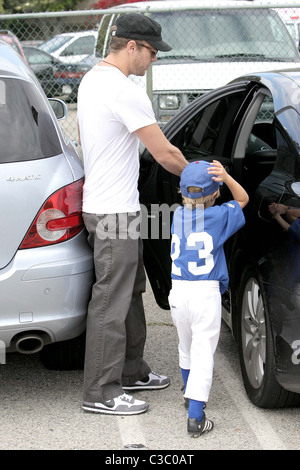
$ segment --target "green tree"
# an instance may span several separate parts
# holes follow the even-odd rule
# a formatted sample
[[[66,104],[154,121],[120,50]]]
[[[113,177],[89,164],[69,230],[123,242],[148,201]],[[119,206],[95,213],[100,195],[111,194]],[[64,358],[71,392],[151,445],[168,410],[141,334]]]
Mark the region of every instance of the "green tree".
[[[20,0],[0,0],[0,9],[1,7],[1,2],[3,2],[4,13],[30,13],[34,12],[55,11],[64,11],[75,10],[78,0]]]

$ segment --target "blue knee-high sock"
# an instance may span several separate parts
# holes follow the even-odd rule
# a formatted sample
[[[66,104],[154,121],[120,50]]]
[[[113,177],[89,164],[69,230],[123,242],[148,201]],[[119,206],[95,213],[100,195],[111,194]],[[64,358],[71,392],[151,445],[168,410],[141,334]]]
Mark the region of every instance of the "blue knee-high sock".
[[[205,402],[190,399],[189,404],[189,412],[188,414],[189,418],[195,418],[197,419],[200,423],[203,417],[203,411],[205,403]],[[181,368],[182,378],[183,376],[184,388],[184,392],[185,392],[190,370],[184,369]]]
[[[188,377],[190,372],[189,368],[188,370],[186,369],[182,369],[181,367],[181,371],[184,384],[184,392],[185,392],[188,379]]]
[[[198,422],[202,422],[201,421],[203,417],[203,410],[205,402],[190,399],[189,404],[189,410],[188,414],[189,418],[196,418]]]

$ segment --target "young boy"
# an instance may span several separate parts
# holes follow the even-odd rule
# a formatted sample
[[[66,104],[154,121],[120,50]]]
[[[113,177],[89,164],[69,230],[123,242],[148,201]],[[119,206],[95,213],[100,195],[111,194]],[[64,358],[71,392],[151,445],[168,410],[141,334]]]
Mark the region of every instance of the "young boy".
[[[221,296],[228,286],[228,274],[223,246],[226,240],[246,223],[242,209],[248,204],[248,196],[245,190],[230,176],[219,162],[215,160],[211,163],[200,161],[193,162],[186,166],[181,175],[180,186],[184,206],[176,209],[173,217],[171,255],[172,261],[172,287],[169,298],[172,317],[177,329],[179,340],[179,362],[184,383],[184,397],[189,403],[187,430],[190,435],[197,437],[203,433],[212,430],[214,423],[207,418],[203,410],[208,398],[212,382],[214,355],[220,335],[221,313]],[[233,196],[233,200],[218,206],[213,206],[219,194],[219,187],[222,182],[226,184]]]

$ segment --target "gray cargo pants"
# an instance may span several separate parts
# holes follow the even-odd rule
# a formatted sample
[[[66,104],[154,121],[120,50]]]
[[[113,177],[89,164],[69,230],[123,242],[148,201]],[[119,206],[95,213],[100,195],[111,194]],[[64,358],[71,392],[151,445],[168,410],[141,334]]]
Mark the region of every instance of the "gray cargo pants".
[[[94,252],[95,280],[88,309],[86,339],[86,352],[85,356],[83,400],[89,402],[96,402],[111,399],[123,393],[122,385],[129,385],[147,376],[151,370],[143,359],[144,347],[146,339],[146,326],[142,295],[145,290],[145,275],[142,257],[142,241],[140,237],[130,235],[129,226],[136,226],[135,221],[140,213],[124,214],[100,215],[83,213],[84,222],[88,232],[88,240]]]

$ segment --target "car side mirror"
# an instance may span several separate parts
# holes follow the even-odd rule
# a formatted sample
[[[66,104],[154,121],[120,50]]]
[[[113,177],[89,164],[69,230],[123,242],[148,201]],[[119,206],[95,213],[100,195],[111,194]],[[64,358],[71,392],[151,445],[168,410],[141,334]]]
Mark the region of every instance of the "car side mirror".
[[[65,102],[59,99],[55,98],[49,98],[48,100],[54,112],[57,119],[60,120],[65,119],[67,116],[68,112],[67,107]]]

